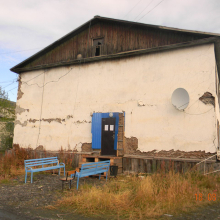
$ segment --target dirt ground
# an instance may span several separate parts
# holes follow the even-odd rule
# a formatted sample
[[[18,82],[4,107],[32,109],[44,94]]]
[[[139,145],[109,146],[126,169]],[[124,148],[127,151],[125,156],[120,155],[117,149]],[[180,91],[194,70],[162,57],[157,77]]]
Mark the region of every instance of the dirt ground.
[[[61,220],[78,219],[82,220],[95,219],[99,218],[86,217],[76,214],[74,210],[66,212],[59,210],[55,210],[45,209],[46,206],[55,204],[56,201],[69,192],[68,185],[69,184],[65,184],[64,191],[62,192],[60,177],[58,175],[46,174],[38,174],[34,174],[34,180],[31,185],[30,181],[26,184],[24,184],[24,176],[20,176],[13,180],[9,183],[0,185],[0,219],[18,219],[27,220],[31,219],[35,220],[43,219],[41,220],[57,219]],[[92,178],[82,178],[79,183],[84,184],[86,180],[86,182],[90,182],[94,184],[103,184],[106,180],[100,180]],[[76,182],[77,181],[73,180],[72,185],[72,190],[76,190]]]
[[[58,200],[66,194],[69,193],[68,184],[66,184],[63,193],[61,187],[61,182],[58,175],[46,174],[40,174],[34,174],[34,180],[33,184],[28,183],[24,185],[24,176],[20,176],[13,180],[8,183],[0,185],[0,220],[50,220],[54,219],[61,220],[90,220],[111,219],[111,217],[100,218],[94,217],[87,217],[77,214],[77,210],[73,210],[65,211],[55,209],[45,209],[45,206],[52,205]],[[217,202],[212,205],[200,208],[195,211],[191,213],[187,213],[176,216],[173,216],[169,214],[161,216],[159,219],[184,220],[184,219],[193,220],[197,219],[201,220],[212,219],[220,219],[220,202]],[[102,179],[101,180],[93,178],[81,178],[80,181],[80,185],[85,183],[85,182],[97,185],[104,184],[106,180]],[[76,190],[76,180],[74,180],[72,184],[72,190]]]

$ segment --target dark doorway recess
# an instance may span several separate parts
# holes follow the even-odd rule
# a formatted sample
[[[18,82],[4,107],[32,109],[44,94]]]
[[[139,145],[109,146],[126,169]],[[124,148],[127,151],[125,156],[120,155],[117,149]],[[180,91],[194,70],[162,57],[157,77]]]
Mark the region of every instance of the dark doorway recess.
[[[114,150],[114,144],[115,134],[115,130],[116,118],[114,117],[112,118],[102,118],[102,129],[101,146],[101,155],[111,155],[116,156],[116,150]]]
[[[96,39],[93,39],[93,46],[97,47],[95,49],[95,56],[100,56],[101,54],[101,46],[102,46],[104,42],[104,38],[100,38]]]
[[[95,57],[96,56],[100,56],[100,47],[96,47]]]

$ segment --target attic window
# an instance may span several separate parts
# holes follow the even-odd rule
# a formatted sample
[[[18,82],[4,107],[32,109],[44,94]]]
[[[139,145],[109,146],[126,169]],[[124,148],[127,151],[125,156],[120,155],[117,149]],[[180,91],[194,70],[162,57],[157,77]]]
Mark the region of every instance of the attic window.
[[[96,48],[95,55],[96,56],[100,56],[100,47],[97,46]]]
[[[101,54],[101,46],[102,46],[104,42],[104,38],[96,38],[98,39],[93,39],[93,45],[95,48],[95,54],[94,55],[96,56],[100,56]]]
[[[93,46],[98,46],[103,45],[104,41],[104,38],[99,38],[97,39],[93,39]]]

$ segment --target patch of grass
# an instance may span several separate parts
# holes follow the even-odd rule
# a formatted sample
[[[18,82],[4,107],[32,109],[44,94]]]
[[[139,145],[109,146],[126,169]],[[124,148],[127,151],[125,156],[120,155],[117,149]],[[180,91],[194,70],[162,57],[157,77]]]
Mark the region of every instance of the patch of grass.
[[[102,216],[104,215],[108,216],[109,215],[114,216],[111,218],[142,219],[158,217],[166,213],[172,214],[176,214],[180,212],[191,210],[195,206],[202,205],[210,202],[207,198],[209,193],[213,194],[214,191],[220,189],[218,179],[219,177],[214,175],[210,176],[204,176],[198,173],[190,173],[182,174],[170,172],[166,174],[155,174],[141,178],[133,176],[129,177],[120,177],[116,179],[110,179],[102,186],[94,186],[86,184],[80,186],[79,191],[72,192],[71,195],[67,195],[58,202],[56,207],[62,208],[77,209],[77,212],[82,214]],[[202,194],[204,198],[203,201],[196,200],[195,194]]]
[[[10,180],[8,179],[2,179],[1,181],[0,179],[0,184],[9,184],[10,182]]]
[[[16,119],[14,118],[12,118],[2,117],[1,119],[0,117],[0,122],[12,122]]]
[[[14,177],[15,176],[20,175],[25,173],[24,166],[24,158],[25,160],[27,156],[27,152],[24,149],[20,148],[14,148],[13,152],[5,152],[3,156],[3,153],[0,158],[0,179],[9,179]]]

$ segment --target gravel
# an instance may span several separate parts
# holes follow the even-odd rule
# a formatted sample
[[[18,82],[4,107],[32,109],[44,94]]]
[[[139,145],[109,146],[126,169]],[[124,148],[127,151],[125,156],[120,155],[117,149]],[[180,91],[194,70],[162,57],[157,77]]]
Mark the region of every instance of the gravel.
[[[0,184],[0,219],[24,219],[22,220],[31,219],[35,220],[40,219],[44,220],[53,219],[76,219],[87,220],[92,218],[87,218],[80,215],[75,214],[74,211],[70,213],[66,213],[59,210],[55,210],[45,209],[45,206],[52,205],[69,191],[69,184],[65,184],[64,190],[62,193],[62,187],[60,179],[60,176],[56,175],[48,174],[34,174],[34,179],[32,185],[29,180],[25,185],[24,180],[24,176],[20,176],[6,184]],[[106,181],[92,178],[82,178],[79,183],[80,185],[88,182],[94,184],[102,184]],[[72,190],[76,190],[76,180],[72,180]]]

